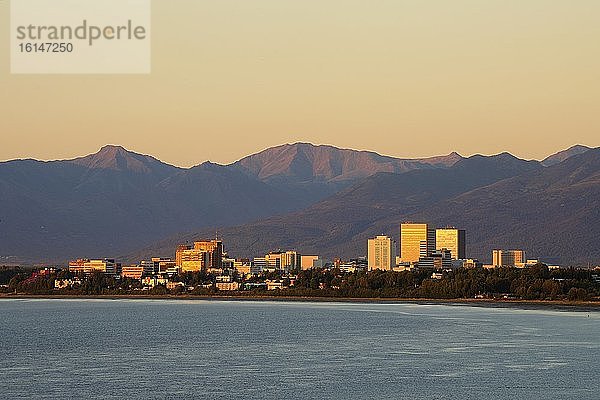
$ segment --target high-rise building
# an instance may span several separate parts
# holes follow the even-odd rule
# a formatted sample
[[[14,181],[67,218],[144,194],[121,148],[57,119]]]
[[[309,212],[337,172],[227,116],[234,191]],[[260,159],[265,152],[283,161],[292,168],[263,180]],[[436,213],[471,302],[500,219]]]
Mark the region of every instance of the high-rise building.
[[[222,268],[223,248],[222,240],[212,240],[210,241],[195,241],[193,247],[189,245],[181,245],[177,247],[176,254],[176,265],[180,268],[182,272],[196,272],[205,269],[215,268],[217,269]]]
[[[294,251],[279,251],[275,252],[272,252],[266,255],[265,258],[269,268],[273,268],[277,270],[283,270],[287,271],[301,269],[301,255]]]
[[[181,261],[179,266],[182,272],[197,272],[202,270],[207,267],[206,253],[192,248],[193,249],[188,249],[182,250],[179,257]]]
[[[207,253],[208,257],[206,266],[209,268],[222,268],[223,246],[223,242],[220,240],[211,240],[209,241],[198,241],[194,242],[194,249],[203,252]]]
[[[423,223],[402,223],[400,230],[400,256],[402,262],[418,262],[420,258],[429,256],[435,252],[436,248],[436,231],[427,224]]]
[[[301,258],[301,268],[302,270],[306,270],[314,268],[322,268],[323,266],[323,260],[318,256],[308,256],[302,255]]]
[[[182,263],[182,257],[183,251],[192,249],[192,246],[190,245],[178,245],[176,249],[176,258],[175,262],[177,267],[181,267]]]
[[[368,240],[368,267],[369,271],[378,269],[383,270],[392,270],[395,265],[396,257],[396,242],[387,236],[378,236],[375,238]]]
[[[466,234],[465,230],[453,228],[444,228],[440,229],[436,229],[436,250],[440,250],[445,249],[450,250],[452,259],[456,260],[458,259],[466,259]]]
[[[525,262],[525,252],[522,250],[493,250],[492,254],[493,260],[493,266],[498,267],[503,267],[501,266],[510,267],[514,267]]]

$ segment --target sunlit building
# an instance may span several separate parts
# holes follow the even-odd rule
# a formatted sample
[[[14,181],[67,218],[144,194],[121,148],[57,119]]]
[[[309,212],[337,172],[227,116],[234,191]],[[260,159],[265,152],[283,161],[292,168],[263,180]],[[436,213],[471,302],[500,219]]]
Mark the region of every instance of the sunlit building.
[[[492,255],[493,260],[492,265],[495,267],[514,267],[520,264],[523,264],[525,260],[525,252],[522,250],[493,250]]]
[[[263,271],[270,268],[268,264],[267,259],[264,257],[257,257],[253,259],[253,264],[258,270],[262,272]]]
[[[195,272],[206,269],[222,269],[223,247],[222,241],[218,240],[213,240],[209,241],[195,241],[193,246],[187,245],[181,245],[177,247],[176,254],[176,263],[182,272]]]
[[[299,269],[301,268],[301,255],[294,251],[289,251],[283,252],[271,252],[265,256],[265,260],[268,268],[279,270],[289,271]]]
[[[190,245],[184,244],[186,245],[178,245],[176,249],[176,258],[175,262],[177,267],[181,267],[182,264],[182,260],[183,252],[187,250],[191,250],[193,247]]]
[[[90,274],[94,272],[101,272],[107,274],[115,274],[117,271],[117,265],[114,259],[98,259],[94,260],[86,259],[79,259],[69,263],[69,272],[79,274],[81,273],[86,274]]]
[[[164,273],[171,269],[173,269],[177,266],[176,262],[169,258],[165,258],[155,257],[156,258],[152,258],[153,267],[155,273]]]
[[[196,272],[200,271],[206,267],[207,262],[205,253],[201,251],[193,249],[189,249],[185,250],[182,250],[178,258],[180,258],[180,264],[179,266],[182,272]]]
[[[319,256],[308,256],[302,255],[301,258],[301,268],[302,270],[306,270],[314,268],[321,268],[323,267],[323,263]]]
[[[379,236],[368,240],[368,267],[369,271],[378,269],[381,270],[392,270],[395,265],[396,257],[396,242],[387,236]]]
[[[223,242],[219,240],[212,240],[208,241],[198,241],[194,242],[194,249],[203,252],[207,253],[208,256],[207,261],[207,267],[212,268],[222,268],[223,248]]]
[[[436,249],[436,230],[423,223],[402,223],[400,230],[400,256],[402,262],[418,262],[420,258],[427,257],[434,253]]]
[[[262,267],[256,264],[248,259],[243,259],[234,261],[234,268],[238,274],[245,276],[249,276],[259,274],[262,272]]]
[[[466,234],[465,230],[453,228],[444,228],[440,229],[436,229],[436,249],[439,250],[445,249],[450,250],[452,259],[456,260],[459,259],[464,259],[466,256]]]
[[[144,274],[145,267],[140,265],[134,265],[130,266],[123,266],[121,270],[121,275],[123,278],[140,279],[141,279]]]
[[[240,289],[240,283],[238,282],[217,282],[215,285],[218,290],[221,291],[236,291]]]

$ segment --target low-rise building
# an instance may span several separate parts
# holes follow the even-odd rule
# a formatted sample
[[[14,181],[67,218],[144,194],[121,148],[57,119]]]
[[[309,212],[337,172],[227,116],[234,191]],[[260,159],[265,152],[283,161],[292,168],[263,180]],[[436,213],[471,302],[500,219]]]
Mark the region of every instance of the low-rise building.
[[[419,258],[418,265],[419,268],[440,269],[452,269],[453,263],[451,251],[446,249],[442,249],[434,252],[428,257],[423,257]]]
[[[156,286],[161,285],[165,286],[169,283],[169,279],[160,277],[153,276],[151,277],[144,277],[141,279],[142,285],[146,287],[153,288]]]
[[[266,280],[266,282],[267,290],[271,291],[274,290],[278,290],[287,288],[282,280]]]
[[[234,263],[234,268],[239,275],[245,276],[259,275],[262,271],[262,268],[257,265],[253,262],[247,259],[243,259],[241,260],[236,260]]]
[[[209,268],[205,271],[209,274],[211,274],[216,276],[225,274],[226,271],[222,268]]]
[[[432,272],[431,279],[441,280],[443,277],[443,273],[435,272],[433,274]]]
[[[69,263],[69,272],[77,274],[84,274],[88,275],[94,272],[101,272],[107,274],[116,274],[118,265],[114,259],[98,259],[94,260],[86,259],[79,259]]]
[[[82,285],[82,281],[78,279],[56,279],[54,282],[54,288],[57,289],[64,289]]]
[[[401,263],[393,268],[393,271],[396,272],[412,271],[415,269],[415,265],[412,263],[408,262],[406,263]]]
[[[240,283],[238,282],[217,282],[215,285],[218,290],[223,291],[238,291],[240,288]]]
[[[484,265],[476,259],[460,259],[458,260],[453,260],[453,267],[456,268],[476,268],[481,267]]]
[[[245,290],[263,290],[267,289],[267,284],[263,282],[247,282],[242,285],[244,291]]]
[[[170,258],[167,258],[155,257],[151,259],[154,266],[154,273],[167,273],[168,270],[172,268],[176,268],[176,261],[175,261]]]
[[[133,265],[129,266],[122,266],[121,271],[121,275],[123,278],[140,279],[141,279],[144,274],[145,270],[146,269],[142,266],[136,265]]]
[[[348,260],[349,261],[344,261],[340,259],[335,259],[333,264],[333,268],[337,268],[341,270],[340,271],[348,273],[362,272],[368,270],[368,260],[364,257],[360,257],[360,258]]]
[[[524,262],[519,263],[515,263],[515,267],[518,268],[528,268],[537,265],[541,263],[538,259],[529,259]]]
[[[514,267],[526,261],[524,250],[493,250],[492,255],[493,262],[491,263],[496,267]]]
[[[182,282],[178,282],[168,281],[166,284],[166,288],[170,290],[172,290],[178,288],[185,288],[185,284]]]

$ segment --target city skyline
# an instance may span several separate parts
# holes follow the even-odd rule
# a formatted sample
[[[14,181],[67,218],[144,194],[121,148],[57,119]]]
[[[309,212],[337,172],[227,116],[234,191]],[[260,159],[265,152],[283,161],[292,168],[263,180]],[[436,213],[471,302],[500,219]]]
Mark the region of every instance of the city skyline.
[[[563,151],[543,162],[521,160],[508,154],[462,158],[452,155],[425,160],[402,160],[335,148],[298,144],[272,148],[232,165],[203,164],[191,169],[179,169],[152,158],[115,147],[105,147],[100,152],[73,160],[45,163],[26,160],[2,163],[1,180],[10,196],[4,198],[0,223],[4,233],[2,259],[4,263],[32,263],[60,261],[85,255],[100,256],[104,254],[131,256],[149,246],[161,248],[163,241],[187,233],[213,238],[216,230],[241,254],[251,255],[290,245],[316,254],[357,256],[364,237],[375,234],[398,235],[396,221],[426,220],[439,227],[459,225],[479,239],[470,241],[469,253],[475,258],[486,261],[491,247],[514,248],[525,242],[536,256],[553,263],[587,264],[598,259],[594,243],[596,186],[590,185],[596,177],[600,148]],[[557,244],[545,238],[554,227],[546,226],[549,220],[569,229],[556,232],[561,241]],[[516,202],[509,208],[532,217],[511,219],[505,217],[507,201]],[[561,206],[570,198],[576,205],[583,197],[592,200],[575,208]],[[421,256],[420,243],[415,242],[411,260],[416,261]],[[568,244],[570,239],[584,234],[578,244],[584,251]],[[456,240],[452,238],[446,247],[460,253]],[[547,205],[542,208],[531,202],[532,197]],[[576,177],[576,181],[564,181],[564,175]],[[576,214],[582,221],[576,224],[570,222]],[[21,211],[28,203],[31,211],[26,213]],[[153,229],[147,229],[149,221],[154,221]]]
[[[600,77],[600,0],[531,0],[363,0],[293,1],[271,0],[0,0],[0,55],[0,133],[0,304],[4,316],[0,322],[0,398],[200,398],[328,399],[457,398],[595,398],[598,388],[600,309]]]

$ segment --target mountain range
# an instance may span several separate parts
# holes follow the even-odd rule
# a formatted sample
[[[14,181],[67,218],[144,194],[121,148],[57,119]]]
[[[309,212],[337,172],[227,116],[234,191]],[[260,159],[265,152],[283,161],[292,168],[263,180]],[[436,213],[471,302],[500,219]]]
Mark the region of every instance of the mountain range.
[[[493,247],[524,247],[528,254],[563,263],[598,262],[600,167],[600,150],[578,145],[557,153],[540,162],[522,160],[507,153],[490,156],[463,157],[456,153],[438,157],[419,159],[401,159],[368,152],[297,143],[270,148],[229,165],[204,163],[192,168],[179,168],[117,146],[105,146],[98,153],[70,160],[55,161],[17,160],[0,163],[0,263],[53,263],[79,257],[122,257],[125,262],[156,255],[172,256],[176,244],[201,238],[222,237],[230,254],[242,257],[256,256],[271,250],[292,248],[304,253],[349,257],[364,255],[367,237],[382,233],[398,238],[399,222],[409,220],[430,222],[439,226],[452,225],[467,229],[469,255],[486,260]]]

